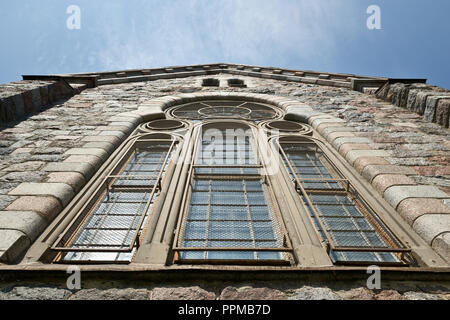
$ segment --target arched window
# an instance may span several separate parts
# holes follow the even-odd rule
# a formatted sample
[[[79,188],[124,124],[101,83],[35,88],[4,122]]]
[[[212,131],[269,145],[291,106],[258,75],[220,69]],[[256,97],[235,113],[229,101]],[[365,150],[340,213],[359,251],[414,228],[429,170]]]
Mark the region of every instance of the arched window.
[[[161,187],[165,182],[165,175],[179,141],[177,137],[167,134],[139,134],[130,138],[127,144],[127,149],[117,162],[113,169],[103,178],[101,183],[90,198],[57,239],[52,248],[59,253],[54,260],[58,262],[76,263],[87,262],[130,262],[140,244],[140,239],[153,208],[159,197]]]
[[[198,140],[190,175],[190,182],[186,189],[184,211],[180,221],[174,249],[176,262],[183,263],[258,263],[289,264],[291,247],[279,215],[279,210],[272,193],[270,183],[262,172],[263,167],[252,128],[247,124],[236,122],[213,122],[199,127]]]

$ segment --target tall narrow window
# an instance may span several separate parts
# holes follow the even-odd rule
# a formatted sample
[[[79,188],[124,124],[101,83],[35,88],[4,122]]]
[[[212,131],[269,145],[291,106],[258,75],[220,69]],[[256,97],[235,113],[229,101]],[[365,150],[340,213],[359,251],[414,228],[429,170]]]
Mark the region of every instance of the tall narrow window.
[[[365,263],[404,264],[404,254],[410,251],[392,232],[355,189],[351,183],[337,169],[318,145],[313,140],[306,138],[282,137],[279,142],[281,156],[305,207],[309,213],[319,234],[326,244],[331,258],[337,264]]]
[[[60,252],[55,261],[64,262],[130,262],[139,244],[140,237],[157,199],[171,158],[174,152],[176,141],[172,139],[154,139],[143,136],[135,141],[109,175],[104,178],[101,185],[84,208],[68,226],[55,243],[53,249]]]
[[[222,123],[211,126],[204,126],[201,138],[198,144],[197,157],[191,171],[191,181],[186,198],[186,206],[181,222],[175,249],[177,262],[238,263],[264,263],[289,264],[291,248],[279,216],[277,206],[272,195],[269,183],[261,173],[261,164],[251,130],[248,126],[231,123]]]

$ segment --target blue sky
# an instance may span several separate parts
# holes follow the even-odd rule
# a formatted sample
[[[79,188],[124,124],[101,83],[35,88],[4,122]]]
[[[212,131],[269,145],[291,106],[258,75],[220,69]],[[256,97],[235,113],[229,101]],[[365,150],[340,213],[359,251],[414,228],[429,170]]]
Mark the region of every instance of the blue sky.
[[[427,78],[429,83],[450,88],[450,0],[204,0],[14,0],[1,0],[0,5],[0,32],[2,43],[0,54],[0,83],[19,80],[23,74],[77,73],[220,62],[237,63],[320,71],[403,78]],[[366,26],[368,5],[378,5],[381,9],[382,30],[369,30]],[[81,30],[70,30],[65,26],[69,15],[65,12],[69,5],[77,5],[81,10]]]

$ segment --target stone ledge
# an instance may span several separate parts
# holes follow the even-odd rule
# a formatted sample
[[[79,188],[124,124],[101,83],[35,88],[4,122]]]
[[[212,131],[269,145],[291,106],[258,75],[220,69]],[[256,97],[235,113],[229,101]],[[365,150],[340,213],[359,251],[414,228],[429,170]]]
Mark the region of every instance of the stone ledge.
[[[0,211],[0,230],[14,230],[19,231],[26,235],[33,242],[43,230],[46,227],[47,223],[38,213],[31,211]]]
[[[150,108],[145,107],[140,107],[137,111],[133,111],[133,113],[135,113],[141,116],[142,117],[144,122],[147,122],[153,120],[159,119],[163,119],[165,118],[165,114],[161,110],[161,108],[154,107]]]
[[[98,168],[101,164],[101,160],[96,156],[90,155],[71,155],[62,162],[63,163],[79,163],[88,164],[94,169]]]
[[[370,181],[375,189],[382,195],[383,195],[386,189],[392,186],[397,185],[416,185],[416,183],[405,175],[399,174],[380,174],[373,178],[369,177],[365,177],[366,179]]]
[[[117,115],[111,117],[107,119],[107,121],[114,122],[128,122],[134,125],[135,126],[141,122],[142,118],[141,116],[132,114],[133,113],[127,113],[123,114]]]
[[[321,113],[314,111],[312,108],[308,107],[292,106],[286,108],[285,120],[298,121],[304,123],[308,123],[308,120],[312,117]]]
[[[98,126],[95,130],[94,132],[100,132],[98,133],[105,131],[119,131],[127,135],[129,134],[131,130],[130,127],[126,126],[120,126],[107,125],[103,126]]]
[[[26,80],[14,82],[8,84],[2,85],[2,94],[0,98],[0,124],[18,120],[24,116],[35,112],[39,112],[49,105],[63,99],[73,96],[77,91],[65,81],[60,79],[54,79],[45,81],[35,80]]]
[[[446,261],[450,263],[450,232],[446,232],[439,235],[434,239],[432,244],[432,248],[442,256]]]
[[[340,120],[336,122],[345,122],[345,121],[334,116],[330,114],[322,112],[319,112],[318,115],[311,117],[310,121],[310,125],[313,121],[320,119],[338,119]]]
[[[446,128],[450,128],[450,99],[444,99],[439,101],[436,107],[436,123]]]
[[[45,182],[52,183],[63,183],[68,185],[72,188],[74,192],[78,192],[86,182],[86,180],[82,174],[75,172],[52,172],[54,173],[49,173],[48,177]]]
[[[349,151],[356,150],[374,150],[367,144],[358,144],[344,143],[346,144],[342,144],[339,149],[339,152],[343,157],[347,157],[346,156]]]
[[[317,128],[320,124],[329,123],[345,123],[345,121],[339,118],[329,116],[321,118],[315,117],[313,117],[309,118],[308,122],[313,128]]]
[[[335,149],[338,151],[342,144],[346,143],[363,144],[368,144],[373,142],[368,138],[364,137],[341,137],[343,138],[338,138],[334,140],[332,144]]]
[[[370,182],[379,175],[411,175],[418,174],[411,168],[402,166],[390,165],[367,165],[362,172],[362,176],[367,180]]]
[[[431,245],[434,239],[441,234],[445,233],[450,232],[450,214],[426,214],[416,219],[413,225],[413,229],[429,244]]]
[[[107,142],[98,141],[96,142],[88,142],[81,147],[84,148],[99,148],[104,150],[109,154],[111,154],[115,148],[114,144]]]
[[[326,122],[328,123],[323,123],[317,126],[315,129],[318,132],[326,138],[324,134],[323,133],[326,129],[330,128],[334,128],[338,129],[339,128],[344,131],[348,131],[350,132],[352,128],[344,126],[344,124],[339,122]]]
[[[446,199],[450,198],[450,196],[443,192],[435,186],[417,185],[419,186],[394,186],[387,188],[384,193],[384,197],[396,210],[400,202],[408,198],[433,198]]]
[[[101,136],[114,136],[118,138],[121,142],[126,136],[126,134],[124,132],[120,131],[108,131],[104,130],[106,131],[100,131],[98,135]]]
[[[352,127],[340,126],[323,126],[325,127],[318,126],[316,129],[317,131],[321,133],[321,135],[325,138],[327,138],[329,134],[339,132],[356,132],[356,129]]]
[[[357,171],[357,172],[361,174],[366,166],[371,165],[386,165],[390,164],[386,159],[379,157],[360,157],[355,161],[353,165]]]
[[[97,135],[93,135],[91,136],[86,136],[80,141],[89,142],[106,142],[110,143],[114,145],[118,145],[120,143],[120,139],[115,136],[106,136],[102,135],[102,136]]]
[[[88,163],[72,162],[53,162],[55,163],[50,163],[46,165],[43,169],[44,171],[51,172],[77,172],[83,175],[86,180],[90,180],[89,179],[94,173],[95,167],[92,165]]]
[[[0,230],[0,262],[9,263],[14,263],[20,256],[31,244],[31,242],[27,235],[20,231],[14,230]]]
[[[391,155],[387,152],[383,150],[353,150],[348,152],[345,158],[352,165],[354,165],[355,161],[359,158],[364,157],[387,157]],[[338,138],[341,139],[343,138]]]
[[[7,194],[13,195],[24,196],[52,196],[58,199],[61,203],[63,207],[67,205],[74,195],[72,188],[68,185],[64,183],[22,183]]]
[[[423,215],[428,214],[450,214],[450,207],[444,204],[444,200],[439,199],[421,198],[409,198],[400,202],[398,206],[397,210],[402,217],[411,225],[412,225],[417,218]]]
[[[423,83],[411,83],[407,84],[403,83],[386,83],[376,95],[379,98],[389,102],[399,107],[404,108],[423,116],[424,121],[433,122],[437,123],[445,127],[448,127],[448,102],[447,105],[447,110],[439,110],[440,101],[449,101],[450,97],[450,93],[448,90]]]
[[[73,148],[68,150],[63,154],[72,155],[92,155],[97,157],[104,161],[108,158],[108,153],[104,150],[100,148]],[[109,135],[104,135],[107,136]]]
[[[48,222],[51,222],[62,209],[60,202],[55,198],[51,196],[21,196],[9,205],[5,210],[11,211],[34,212],[40,215],[44,219]]]
[[[114,122],[109,122],[108,126],[116,126],[127,127],[131,130],[130,131],[134,129],[135,128],[133,124],[134,123],[123,121],[112,121]]]
[[[337,131],[339,132],[334,132],[330,133],[326,136],[326,140],[331,143],[332,143],[335,139],[345,137],[355,137],[355,135],[353,132],[341,131]]]
[[[424,113],[424,120],[430,122],[436,122],[436,113],[438,102],[441,100],[449,100],[450,96],[448,95],[438,95],[434,96],[429,96],[426,100],[425,108]]]

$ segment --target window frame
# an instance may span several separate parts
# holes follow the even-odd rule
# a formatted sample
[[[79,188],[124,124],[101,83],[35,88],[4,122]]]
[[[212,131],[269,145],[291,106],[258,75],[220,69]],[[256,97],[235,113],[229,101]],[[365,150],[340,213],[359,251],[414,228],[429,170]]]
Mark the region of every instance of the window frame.
[[[50,241],[45,260],[49,260],[49,263],[64,264],[131,264],[139,250],[144,237],[158,204],[162,186],[166,185],[166,181],[170,179],[169,171],[173,171],[175,167],[175,160],[182,148],[183,144],[183,137],[178,134],[165,131],[161,131],[147,132],[138,127],[121,145],[118,149],[115,154],[111,155],[107,162],[108,167],[99,170],[95,176],[91,178],[88,184],[80,193],[80,194],[89,196],[82,201],[82,206],[75,206],[76,210],[72,208],[60,223],[57,237],[53,231],[52,235],[53,240]],[[135,150],[148,144],[160,143],[158,142],[165,142],[170,143],[167,153],[159,171],[154,184],[151,188],[150,194],[141,218],[140,218],[129,247],[125,249],[118,249],[114,248],[108,249],[90,248],[92,249],[78,249],[65,246],[57,246],[66,233],[70,233],[69,244],[72,239],[90,218],[102,199],[109,186],[115,183],[133,155]],[[65,261],[61,258],[64,254],[72,252],[115,253],[129,253],[135,251],[130,261],[90,260],[81,260]],[[71,232],[69,229],[75,225],[75,230]],[[143,223],[147,215],[147,223]],[[143,189],[141,188],[127,188],[130,189]],[[164,177],[161,177],[165,171]],[[78,219],[82,216],[81,221]]]
[[[265,169],[264,161],[261,156],[259,133],[256,126],[249,121],[241,120],[225,119],[227,120],[204,120],[196,125],[197,131],[195,134],[195,144],[189,170],[187,181],[183,193],[181,208],[181,214],[179,214],[172,248],[173,254],[172,264],[215,265],[269,265],[292,266],[295,262],[293,251],[293,247],[286,228],[284,224],[283,216],[277,199],[274,194],[272,184],[269,178],[262,172],[256,175],[233,175],[234,179],[239,176],[243,179],[250,177],[258,180],[263,179],[266,186],[264,189],[271,202],[266,205],[272,204],[273,218],[272,222],[278,226],[280,234],[283,238],[283,248],[278,247],[276,248],[214,248],[205,247],[193,248],[184,248],[181,244],[183,240],[182,236],[183,232],[183,226],[187,218],[193,189],[194,180],[197,175],[194,169],[205,166],[196,164],[196,158],[203,141],[201,136],[203,127],[223,124],[224,122],[228,124],[234,124],[236,128],[244,126],[252,131],[254,146],[253,145],[257,165],[241,166],[251,168],[255,167],[261,170]],[[245,259],[181,259],[178,254],[184,251],[223,251],[278,252],[285,255],[285,259],[275,260]],[[198,176],[212,180],[212,176],[202,174]],[[217,168],[230,166],[225,165],[212,166]],[[207,165],[205,167],[212,167]]]

